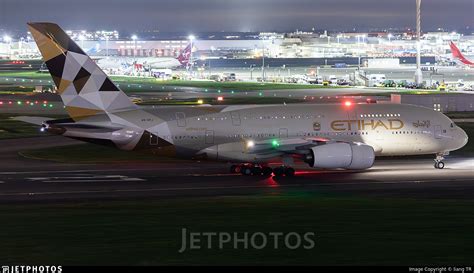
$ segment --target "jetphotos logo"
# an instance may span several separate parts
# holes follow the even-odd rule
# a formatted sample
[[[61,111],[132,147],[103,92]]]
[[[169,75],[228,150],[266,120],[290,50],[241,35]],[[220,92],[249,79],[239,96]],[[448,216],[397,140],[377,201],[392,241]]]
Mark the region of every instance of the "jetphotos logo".
[[[2,266],[2,273],[61,273],[62,271],[62,266],[48,265],[33,266],[29,265],[15,265],[13,266]]]
[[[181,247],[178,253],[182,253],[188,250],[211,249],[215,249],[219,250],[226,249],[252,249],[256,250],[267,249],[288,249],[292,250],[299,249],[304,249],[309,250],[314,248],[316,243],[316,236],[314,232],[299,233],[297,232],[215,232],[193,232],[189,231],[185,228],[183,228],[181,234]]]

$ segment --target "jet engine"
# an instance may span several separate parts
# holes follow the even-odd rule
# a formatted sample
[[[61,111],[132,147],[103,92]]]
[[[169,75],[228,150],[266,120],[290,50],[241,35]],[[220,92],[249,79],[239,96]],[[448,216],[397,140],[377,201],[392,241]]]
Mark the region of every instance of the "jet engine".
[[[307,162],[310,167],[332,169],[336,168],[351,169],[366,169],[372,167],[375,157],[374,150],[371,146],[364,144],[360,144],[337,142],[339,143],[332,143],[316,146],[310,149],[310,152],[307,156],[305,162]]]

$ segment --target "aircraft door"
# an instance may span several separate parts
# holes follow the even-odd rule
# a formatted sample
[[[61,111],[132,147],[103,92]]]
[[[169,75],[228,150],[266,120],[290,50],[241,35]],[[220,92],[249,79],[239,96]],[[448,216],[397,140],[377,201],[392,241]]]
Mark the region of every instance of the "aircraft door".
[[[240,116],[239,112],[233,111],[235,112],[231,112],[232,125],[233,124],[235,126],[240,126],[241,124]]]
[[[288,138],[288,129],[286,128],[280,128],[279,131],[279,137],[280,139],[287,138]]]
[[[177,112],[176,114],[177,126],[180,127],[185,127],[186,125],[186,118],[185,113],[181,112]]]
[[[206,130],[205,135],[205,143],[208,144],[213,144],[214,142],[214,131],[210,130]]]
[[[437,139],[441,139],[442,135],[442,133],[441,126],[439,125],[435,125],[434,128],[433,134],[434,132],[434,137]]]

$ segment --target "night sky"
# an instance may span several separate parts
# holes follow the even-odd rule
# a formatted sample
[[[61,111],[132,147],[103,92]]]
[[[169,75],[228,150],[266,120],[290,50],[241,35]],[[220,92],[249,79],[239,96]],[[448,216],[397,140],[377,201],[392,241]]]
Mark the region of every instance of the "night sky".
[[[156,29],[163,31],[267,31],[275,30],[284,31],[299,29],[309,29],[350,30],[354,28],[392,28],[415,27],[414,9],[416,0],[249,0],[0,0],[0,25],[9,28],[22,29],[27,21],[53,21],[69,29],[89,29],[93,30],[101,28],[131,31],[137,30]],[[474,0],[424,0],[422,4],[423,12],[423,28],[432,30],[441,27],[451,30],[465,31],[468,26],[471,33],[474,26]]]

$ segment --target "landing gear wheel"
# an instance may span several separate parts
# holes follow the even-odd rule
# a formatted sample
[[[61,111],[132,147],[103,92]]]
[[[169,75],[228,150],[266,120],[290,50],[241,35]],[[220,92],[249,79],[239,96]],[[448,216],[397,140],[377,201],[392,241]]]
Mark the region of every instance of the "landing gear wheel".
[[[237,170],[237,165],[231,165],[230,169],[230,173],[237,173],[240,171],[240,167],[238,172]]]
[[[445,165],[444,162],[441,161],[437,163],[437,168],[439,169],[443,169]]]
[[[286,168],[285,169],[285,176],[289,177],[293,177],[295,174],[295,170],[293,168],[289,167],[288,167]]]
[[[262,175],[262,168],[258,166],[255,166],[251,168],[253,176],[254,175]]]
[[[266,177],[272,176],[271,175],[273,171],[272,168],[268,167],[263,167],[262,170],[262,175]]]
[[[273,172],[276,177],[280,177],[284,175],[285,171],[284,167],[277,167],[273,169]]]
[[[444,159],[444,155],[447,155],[442,153],[437,153],[436,155],[434,167],[437,169],[442,169],[446,166],[445,165],[443,161]]]
[[[241,172],[243,175],[247,175],[248,176],[252,174],[252,169],[246,166],[242,166],[241,171]]]

